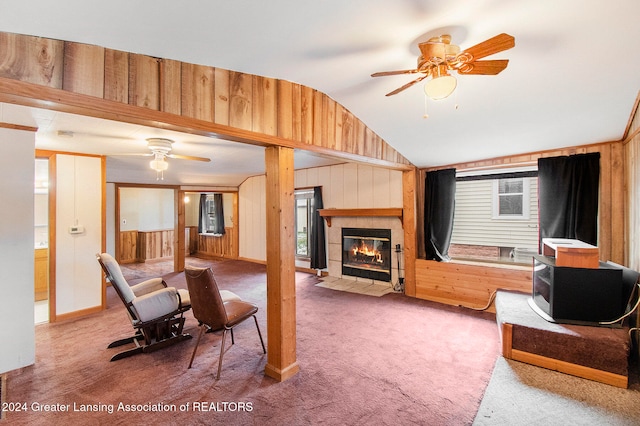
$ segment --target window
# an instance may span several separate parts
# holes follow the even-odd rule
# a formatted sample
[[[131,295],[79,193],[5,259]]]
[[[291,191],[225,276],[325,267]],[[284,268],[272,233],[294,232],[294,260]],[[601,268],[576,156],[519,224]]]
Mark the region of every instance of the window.
[[[309,244],[309,234],[311,227],[311,216],[312,210],[311,205],[313,197],[313,189],[306,189],[304,190],[295,190],[295,215],[296,247],[296,256],[306,258],[310,257]]]
[[[482,175],[461,172],[457,174],[454,221],[449,254],[453,259],[465,259],[498,262],[512,262],[531,264],[531,254],[537,253],[538,239],[537,186],[537,173],[535,169],[513,169],[496,171],[493,175],[487,171]]]
[[[222,194],[210,194],[204,195],[204,201],[201,205],[200,218],[201,224],[201,228],[200,232],[209,233],[217,235],[221,235],[224,234],[224,222],[223,201]]]
[[[529,179],[525,178],[508,178],[493,180],[493,219],[529,219]]]

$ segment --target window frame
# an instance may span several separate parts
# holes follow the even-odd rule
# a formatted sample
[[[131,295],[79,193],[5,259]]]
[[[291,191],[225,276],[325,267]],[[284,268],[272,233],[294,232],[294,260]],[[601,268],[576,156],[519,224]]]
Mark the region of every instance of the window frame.
[[[295,203],[294,207],[295,227],[294,232],[296,240],[295,243],[295,258],[303,260],[310,260],[310,237],[312,214],[312,203],[314,194],[312,189],[294,189],[294,195]],[[298,229],[299,225],[298,216],[298,200],[306,200],[306,205],[307,211],[306,218],[307,220],[305,233],[307,242],[307,254],[298,254]]]
[[[530,179],[523,177],[510,177],[508,178],[499,178],[493,180],[492,207],[492,220],[530,220]],[[500,197],[506,195],[520,195],[522,202],[522,214],[500,214]],[[499,189],[499,182],[505,180],[515,180],[517,179],[522,182],[522,192],[518,193],[513,192],[500,194]]]

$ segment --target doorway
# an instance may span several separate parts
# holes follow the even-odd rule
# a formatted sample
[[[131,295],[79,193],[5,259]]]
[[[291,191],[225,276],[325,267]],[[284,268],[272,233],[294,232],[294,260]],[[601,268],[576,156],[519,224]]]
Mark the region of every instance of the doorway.
[[[49,159],[36,158],[35,163],[34,192],[34,297],[35,306],[34,309],[34,320],[36,324],[48,322],[49,318],[49,212]]]

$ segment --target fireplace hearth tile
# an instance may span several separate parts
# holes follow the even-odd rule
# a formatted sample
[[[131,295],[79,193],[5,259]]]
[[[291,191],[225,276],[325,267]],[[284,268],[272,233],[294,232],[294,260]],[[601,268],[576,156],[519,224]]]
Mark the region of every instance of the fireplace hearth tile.
[[[352,279],[346,279],[331,277],[326,277],[319,283],[316,286],[330,289],[338,291],[342,291],[378,297],[380,297],[386,294],[395,292],[389,284],[378,284],[371,281],[366,282]]]

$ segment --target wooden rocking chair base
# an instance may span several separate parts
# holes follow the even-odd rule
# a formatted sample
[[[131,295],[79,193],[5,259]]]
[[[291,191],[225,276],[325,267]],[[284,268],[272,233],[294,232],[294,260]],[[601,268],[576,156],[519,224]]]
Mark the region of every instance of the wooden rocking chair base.
[[[179,318],[171,318],[162,322],[165,324],[157,323],[141,325],[133,336],[115,341],[108,345],[108,348],[118,347],[127,344],[133,343],[135,347],[121,352],[111,357],[110,361],[114,361],[132,356],[141,353],[149,353],[154,351],[192,338],[190,334],[186,333],[182,333],[184,322],[184,316]]]

